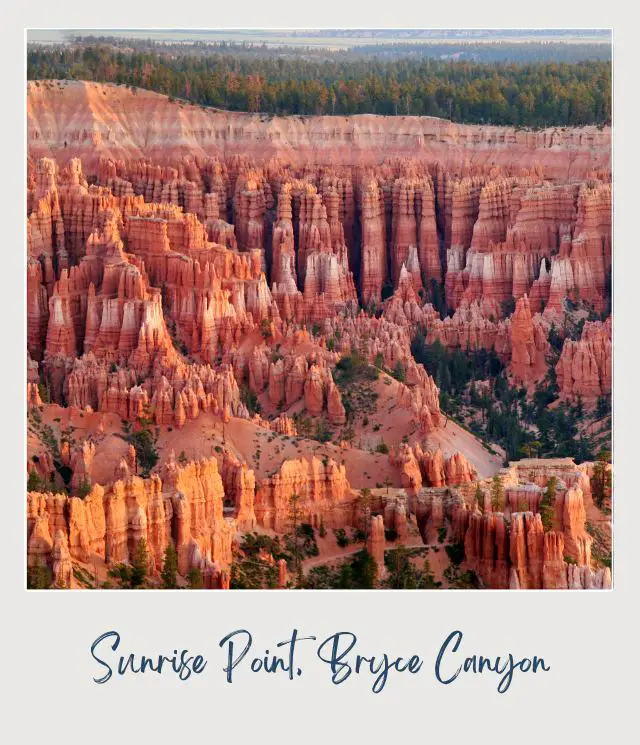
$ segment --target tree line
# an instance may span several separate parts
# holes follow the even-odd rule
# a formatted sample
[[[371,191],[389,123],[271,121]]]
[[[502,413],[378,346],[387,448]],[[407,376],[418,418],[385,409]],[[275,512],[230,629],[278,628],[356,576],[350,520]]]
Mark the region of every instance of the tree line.
[[[529,63],[536,62],[562,62],[573,63],[591,60],[611,60],[612,44],[593,41],[601,32],[592,37],[585,35],[584,41],[567,43],[560,35],[557,40],[532,38],[528,41],[513,41],[506,34],[503,39],[488,41],[482,38],[444,39],[435,36],[430,39],[384,40],[373,37],[369,43],[362,43],[354,36],[352,46],[336,49],[331,40],[343,36],[340,31],[305,33],[303,38],[285,33],[291,43],[278,44],[283,32],[270,32],[258,33],[250,39],[213,40],[205,36],[186,40],[168,37],[163,39],[135,38],[107,35],[68,35],[67,43],[77,45],[106,45],[128,51],[152,51],[170,55],[206,56],[216,52],[226,52],[244,56],[277,57],[300,57],[319,60],[358,60],[376,57],[387,59],[404,57],[463,60],[488,63],[501,62]],[[316,37],[319,43],[305,44],[305,39]]]
[[[349,115],[362,114],[435,116],[466,123],[506,125],[536,128],[547,126],[606,125],[611,123],[611,61],[591,60],[571,64],[564,62],[519,64],[511,62],[486,63],[413,57],[386,59],[375,57],[317,59],[306,56],[269,56],[240,54],[230,46],[200,56],[151,50],[136,51],[97,44],[46,47],[31,45],[27,52],[27,76],[29,80],[61,79],[97,81],[142,88],[201,105],[231,110],[284,115]]]

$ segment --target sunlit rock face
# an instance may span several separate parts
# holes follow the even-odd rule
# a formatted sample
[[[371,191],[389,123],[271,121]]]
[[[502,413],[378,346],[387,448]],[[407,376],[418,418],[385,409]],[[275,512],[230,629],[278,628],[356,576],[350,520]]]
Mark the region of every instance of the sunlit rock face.
[[[93,562],[103,582],[114,565],[131,562],[142,538],[148,549],[150,583],[158,585],[166,548],[174,543],[182,585],[195,570],[206,588],[229,588],[244,536],[257,529],[281,537],[291,532],[291,503],[295,500],[301,522],[331,534],[320,542],[321,557],[340,554],[333,531],[362,531],[362,491],[373,504],[363,543],[377,562],[377,582],[386,582],[384,554],[395,540],[435,543],[443,532],[465,548],[465,565],[485,588],[599,588],[611,586],[610,571],[594,562],[588,525],[593,465],[536,461],[506,474],[504,510],[490,510],[488,478],[504,461],[447,417],[438,384],[411,352],[414,338],[452,350],[495,353],[511,381],[531,395],[549,373],[551,330],[557,334],[553,367],[561,404],[593,407],[611,394],[611,221],[610,130],[591,127],[533,132],[488,126],[466,126],[426,117],[264,117],[171,104],[165,96],[108,85],[68,82],[57,86],[27,84],[27,392],[30,489],[27,502],[29,567],[45,569],[52,585],[71,588]],[[543,527],[540,517],[541,492],[551,476],[559,478],[553,529]],[[278,587],[290,583],[293,567],[266,556]],[[564,317],[577,308],[580,325],[571,334]]]

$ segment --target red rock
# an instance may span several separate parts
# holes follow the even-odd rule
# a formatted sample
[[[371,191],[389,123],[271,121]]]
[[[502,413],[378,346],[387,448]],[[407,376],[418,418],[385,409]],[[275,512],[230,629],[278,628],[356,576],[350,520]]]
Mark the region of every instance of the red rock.
[[[579,565],[591,565],[591,545],[593,540],[586,530],[586,514],[582,490],[577,485],[563,492],[558,492],[556,496],[556,513],[559,525],[564,535],[565,554],[575,559]]]
[[[434,452],[427,451],[422,458],[422,464],[426,477],[427,483],[433,487],[443,487],[446,483],[445,467],[444,458],[442,453],[439,449]]]
[[[421,201],[421,210],[418,239],[418,251],[420,265],[425,286],[429,286],[431,279],[441,283],[443,276],[443,268],[437,228],[435,197],[433,186],[431,180],[425,180],[422,190]]]
[[[40,393],[39,387],[37,383],[27,382],[27,405],[28,409],[37,408],[41,407],[43,403]]]
[[[27,266],[27,346],[30,356],[38,362],[41,358],[46,336],[49,310],[48,305],[47,289],[44,283],[42,264],[30,256]]]
[[[478,218],[474,226],[471,247],[477,250],[487,249],[492,244],[497,244],[506,240],[506,231],[511,211],[511,202],[513,189],[515,185],[514,181],[510,179],[500,179],[488,183],[483,187],[480,193]]]
[[[392,229],[391,250],[391,274],[394,288],[398,282],[402,265],[406,263],[410,246],[418,246],[418,238],[416,214],[420,215],[416,203],[421,204],[421,184],[418,180],[409,178],[399,178],[393,185]]]
[[[326,397],[326,376],[321,368],[314,364],[310,369],[304,385],[304,393],[305,407],[310,414],[315,415],[321,414],[324,408]]]
[[[571,248],[571,258],[580,269],[576,272],[579,298],[593,303],[597,311],[602,311],[604,304],[605,282],[607,273],[611,268],[611,235],[612,201],[611,187],[609,183],[594,182],[580,184],[577,207],[577,218]]]
[[[387,275],[387,268],[386,235],[384,201],[382,193],[376,181],[372,180],[364,186],[361,201],[362,256],[361,263],[361,293],[362,303],[366,306],[373,302],[378,303],[381,298],[382,287]]]
[[[356,298],[355,286],[350,272],[346,272],[337,255],[320,250],[311,252],[307,254],[304,276],[304,291],[303,295],[306,309],[306,316],[312,321],[321,321],[341,310],[350,302],[355,304]]]
[[[461,452],[455,452],[445,461],[445,477],[447,485],[456,486],[466,483],[469,483],[476,480],[477,476],[477,471],[467,460]]]
[[[293,437],[297,435],[297,429],[294,420],[284,415],[281,415],[272,421],[271,424],[273,431],[283,435]]]
[[[598,397],[610,395],[612,390],[611,383],[612,365],[611,316],[604,322],[585,322],[580,341],[565,339],[561,355],[556,367],[556,373],[561,395],[566,398],[574,398],[579,395],[588,403],[593,403]]]
[[[574,269],[571,260],[568,256],[555,258],[551,263],[551,274],[549,292],[549,298],[544,311],[561,311],[566,298],[573,300],[577,300],[577,290],[574,275]]]
[[[383,517],[385,530],[395,530],[398,542],[401,544],[407,541],[409,534],[409,523],[406,505],[399,499],[392,501],[391,499],[384,502],[384,513]]]
[[[236,181],[236,190],[234,198],[234,204],[236,235],[239,248],[243,250],[248,250],[254,248],[262,248],[264,241],[264,214],[266,206],[266,200],[264,188],[256,174],[249,173]]]
[[[278,196],[277,219],[273,226],[272,241],[272,271],[271,276],[272,282],[279,284],[285,280],[285,275],[292,280],[295,288],[296,278],[294,236],[291,187],[291,183],[285,183]]]
[[[304,384],[304,395],[305,407],[309,413],[315,416],[320,415],[326,408],[329,422],[336,425],[340,425],[346,423],[346,414],[339,389],[335,385],[329,368],[323,365],[313,363],[309,369]],[[287,396],[287,403],[292,400],[293,394]]]
[[[81,448],[60,448],[60,461],[73,469],[72,490],[103,471],[99,444],[115,414],[136,428],[150,419],[163,435],[208,411],[230,425],[235,416],[270,432],[276,452],[297,432],[291,415],[303,408],[337,428],[346,424],[346,411],[330,370],[340,357],[355,352],[377,366],[405,368],[403,383],[389,381],[413,446],[395,443],[390,460],[408,494],[381,502],[386,521],[404,537],[415,524],[429,540],[441,529],[468,545],[467,561],[488,587],[606,586],[611,576],[592,569],[584,516],[590,499],[589,466],[521,460],[506,470],[504,515],[480,515],[456,489],[478,478],[462,454],[424,448],[414,440],[443,426],[437,385],[410,353],[416,332],[451,349],[494,349],[515,382],[529,385],[543,376],[550,323],[560,323],[569,298],[605,310],[611,261],[610,131],[590,128],[529,132],[489,126],[471,127],[418,117],[305,118],[299,121],[175,106],[154,93],[73,81],[55,91],[28,84],[29,161],[27,167],[27,404],[48,417],[39,382],[53,401],[101,419]],[[259,526],[286,530],[289,496],[301,491],[304,516],[314,525],[353,526],[353,496],[343,467],[331,462],[286,461],[255,489],[253,473],[230,451],[222,456],[220,469],[200,464],[179,469],[170,456],[165,473],[138,480],[134,453],[108,464],[116,485],[96,484],[84,500],[46,495],[28,500],[29,561],[43,561],[66,584],[71,563],[101,557],[127,562],[141,536],[149,541],[152,572],[158,569],[166,542],[177,533],[180,569],[200,568],[206,588],[229,587],[232,533]],[[556,372],[563,399],[581,395],[589,406],[611,390],[611,320],[586,325],[579,342],[566,342]],[[560,479],[554,532],[541,537],[537,514],[541,490],[550,474]],[[37,434],[30,433],[30,468],[49,481],[55,464]],[[239,391],[245,385],[260,398],[263,413],[250,418]],[[453,313],[445,316],[423,297],[439,300],[438,282]],[[94,128],[96,96],[110,135]],[[369,316],[357,307],[380,303],[392,286],[393,294]],[[564,551],[580,563],[577,570],[563,562]],[[516,313],[505,318],[513,299]]]
[[[179,571],[184,575],[192,565],[195,547],[205,557],[227,568],[231,561],[231,540],[235,527],[234,521],[225,521],[222,514],[223,488],[214,460],[189,463],[183,469],[168,463],[164,476],[164,484],[157,475],[145,480],[132,476],[126,480],[114,482],[112,491],[105,495],[100,486],[96,486],[84,500],[57,495],[29,495],[28,521],[30,536],[29,542],[32,561],[51,532],[61,531],[68,543],[71,558],[88,562],[92,555],[101,556],[109,563],[129,560],[141,538],[146,538],[152,575],[161,567],[163,553],[171,534],[172,519],[176,521],[176,546],[179,556]]]
[[[287,564],[285,559],[279,559],[277,564],[278,566],[278,587],[282,589],[282,588],[286,588],[287,582]]]
[[[568,589],[568,566],[564,560],[564,539],[562,534],[551,531],[544,534],[543,589]]]
[[[466,177],[458,181],[447,177],[446,192],[444,196],[445,210],[445,244],[447,248],[459,247],[465,250],[470,247],[473,234],[473,227],[478,217],[481,190],[484,184],[484,179],[480,177]]]
[[[465,554],[466,560],[482,580],[485,586],[496,589],[505,589],[509,587],[509,547],[507,527],[502,513],[470,513],[469,518],[469,524],[464,538]]]
[[[92,481],[92,467],[95,454],[95,446],[92,442],[85,440],[79,449],[74,452],[70,465],[73,472],[71,480],[71,489],[77,489],[85,484],[91,485]]]
[[[551,277],[546,265],[546,259],[542,259],[538,276],[532,283],[530,295],[530,304],[532,312],[537,313],[542,311],[548,303],[550,293]]]
[[[338,425],[342,425],[346,423],[346,412],[342,400],[340,392],[332,380],[328,387],[327,394],[327,407],[328,419],[331,424]]]
[[[310,460],[285,460],[276,474],[259,482],[254,506],[258,524],[266,528],[281,532],[286,532],[290,514],[289,501],[294,493],[300,497],[299,509],[304,517],[304,521],[319,526],[321,522],[328,528],[339,528],[349,524],[350,518],[346,502],[351,495],[351,490],[346,477],[346,469],[330,458],[326,462],[314,457]]]
[[[401,481],[402,486],[411,493],[415,493],[422,487],[423,481],[420,466],[415,456],[413,449],[407,444],[402,444],[397,455],[393,456],[391,459],[392,464],[398,467],[400,471]]]
[[[367,541],[367,551],[372,556],[376,563],[378,581],[386,574],[384,561],[385,543],[384,518],[380,515],[376,515],[371,517],[370,532]]]
[[[516,379],[523,382],[528,382],[540,379],[546,372],[547,367],[545,358],[549,350],[545,330],[536,332],[533,321],[527,294],[518,299],[514,313],[511,319],[510,331],[511,337],[511,361],[510,370]]]
[[[523,589],[538,589],[542,587],[542,579],[544,552],[544,531],[540,515],[526,512],[512,514],[510,528],[510,560],[518,581],[518,588]]]
[[[603,568],[595,571],[586,566],[568,565],[568,583],[569,589],[611,589],[611,573],[608,567]]]
[[[311,117],[295,121],[279,118],[262,121],[261,115],[204,110],[196,106],[186,108],[175,106],[164,96],[139,88],[135,91],[116,86],[70,81],[59,91],[28,82],[28,144],[35,157],[47,156],[66,149],[67,157],[80,156],[89,163],[91,173],[96,172],[101,155],[110,154],[111,159],[128,159],[159,154],[165,160],[219,154],[221,141],[229,149],[234,146],[247,155],[292,153],[297,163],[315,158],[327,165],[352,165],[356,151],[360,163],[372,164],[392,155],[418,154],[426,149],[448,167],[471,155],[477,164],[509,164],[517,161],[522,168],[533,168],[536,163],[548,178],[584,177],[588,172],[610,167],[610,128],[587,127],[560,131],[556,128],[531,132],[493,126],[460,125],[422,117],[380,117],[352,118]],[[91,128],[91,106],[86,105],[95,99],[100,99],[104,117],[119,124],[119,128],[112,127],[109,138]],[[137,141],[135,132],[144,130],[151,120],[157,125],[144,142]],[[230,180],[239,172],[239,164],[230,161],[227,166]],[[55,129],[47,125],[54,109],[59,117]]]
[[[234,516],[238,529],[245,531],[253,530],[256,524],[256,518],[254,510],[255,482],[254,472],[241,463],[233,454],[225,449],[223,458],[221,475],[224,487],[225,498],[234,502]]]

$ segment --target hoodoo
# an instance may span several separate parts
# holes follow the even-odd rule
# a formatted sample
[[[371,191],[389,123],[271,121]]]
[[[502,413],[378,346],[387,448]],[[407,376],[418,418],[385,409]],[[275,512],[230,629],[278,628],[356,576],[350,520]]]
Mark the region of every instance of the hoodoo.
[[[612,331],[611,304],[611,132],[607,125],[534,129],[457,123],[425,115],[271,116],[259,111],[267,93],[253,88],[250,113],[224,111],[172,97],[134,86],[82,81],[30,80],[27,91],[27,559],[29,587],[185,587],[219,589],[295,587],[585,589],[611,587],[611,486],[610,443]],[[140,71],[150,86],[152,69]]]

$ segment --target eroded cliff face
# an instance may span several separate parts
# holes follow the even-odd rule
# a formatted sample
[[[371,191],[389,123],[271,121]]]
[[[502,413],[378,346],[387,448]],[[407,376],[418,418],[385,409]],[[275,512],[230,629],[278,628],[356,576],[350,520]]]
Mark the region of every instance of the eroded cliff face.
[[[578,337],[565,330],[566,309],[577,305],[590,318],[607,316],[610,298],[611,242],[610,131],[591,128],[530,132],[494,127],[470,127],[430,118],[377,116],[281,118],[208,111],[141,90],[71,82],[28,85],[27,252],[27,405],[30,412],[29,469],[43,489],[29,495],[29,553],[31,566],[44,562],[58,585],[73,584],[73,562],[127,562],[143,536],[156,573],[169,539],[177,545],[180,573],[201,568],[207,586],[229,586],[233,536],[257,529],[287,533],[290,497],[298,495],[305,522],[337,529],[356,526],[353,482],[359,487],[389,481],[415,499],[426,489],[464,489],[497,468],[497,459],[477,454],[472,436],[458,448],[451,442],[437,384],[411,353],[415,335],[450,349],[493,351],[507,368],[511,381],[532,390],[548,373],[551,328],[565,337],[555,370],[562,400],[594,403],[611,394],[611,319],[585,322]],[[436,497],[387,509],[385,524],[405,537],[411,519],[429,522],[429,536],[447,520],[466,523],[458,538],[469,546],[469,561],[487,586],[598,585],[606,580],[593,574],[578,493],[587,494],[585,479],[564,489],[553,537],[539,531],[536,503],[518,517],[481,514]],[[132,436],[146,434],[161,451],[143,479]],[[336,366],[346,359],[367,369],[371,381],[363,386]],[[265,452],[253,456],[243,439],[266,437]],[[378,521],[371,550],[385,552]],[[70,442],[70,431],[81,428],[86,442]],[[75,496],[52,494],[48,484]],[[560,554],[578,562],[564,567]]]
[[[466,559],[488,587],[518,589],[578,589],[607,588],[611,587],[611,571],[606,565],[593,569],[591,550],[593,539],[587,528],[587,507],[591,499],[589,474],[592,467],[588,462],[578,466],[569,458],[553,460],[524,460],[512,464],[501,473],[506,491],[502,511],[493,511],[489,500],[485,500],[481,511],[477,507],[470,512],[464,538]],[[546,486],[552,477],[556,480],[555,496],[550,506],[551,524],[544,529],[541,512]]]
[[[232,453],[225,451],[219,468],[215,457],[178,465],[172,453],[160,473],[144,479],[135,475],[135,464],[122,460],[116,469],[115,480],[106,487],[95,484],[84,498],[46,492],[29,492],[27,500],[27,529],[28,565],[48,567],[52,571],[53,584],[70,585],[66,570],[56,569],[57,554],[63,549],[65,562],[71,567],[74,562],[91,566],[97,562],[108,567],[132,561],[140,541],[144,538],[148,551],[149,573],[152,578],[158,576],[168,544],[173,542],[178,556],[178,572],[185,577],[193,567],[201,570],[209,587],[221,587],[232,563],[232,548],[237,532],[251,531],[259,526],[282,533],[288,532],[291,515],[291,497],[296,494],[300,499],[298,521],[338,528],[353,525],[355,493],[347,481],[345,468],[330,460],[325,463],[318,458],[285,460],[277,474],[256,483],[254,473]]]
[[[299,520],[318,527],[321,523],[330,528],[339,528],[351,524],[351,518],[353,494],[346,476],[346,469],[330,459],[326,462],[314,457],[309,460],[301,459],[285,461],[277,473],[259,483],[256,490],[255,510],[258,523],[277,532],[287,532],[291,518],[291,499],[294,495],[299,499],[298,506],[300,513]]]
[[[475,481],[477,477],[477,471],[466,459],[462,453],[455,452],[446,458],[440,449],[433,451],[423,449],[417,442],[412,448],[407,444],[402,444],[397,453],[390,456],[390,462],[400,470],[402,486],[407,489],[409,493],[415,493],[423,486],[434,487],[457,486]]]
[[[565,339],[561,355],[556,367],[556,374],[561,394],[564,398],[574,399],[579,396],[588,401],[592,401],[602,396],[610,395],[612,388],[612,331],[611,316],[604,322],[585,322],[580,340]]]
[[[172,158],[187,152],[199,157],[223,151],[229,154],[266,155],[270,157],[292,151],[299,162],[307,160],[312,151],[329,163],[356,164],[377,162],[382,151],[400,154],[422,152],[439,156],[449,165],[461,161],[470,152],[481,163],[510,163],[521,159],[526,168],[537,164],[555,177],[565,177],[610,167],[610,128],[552,129],[535,132],[495,126],[460,125],[430,117],[386,117],[370,115],[347,117],[271,117],[266,121],[259,115],[209,111],[198,106],[172,103],[164,96],[140,89],[135,91],[119,86],[70,81],[50,86],[39,81],[28,83],[28,128],[29,146],[38,157],[66,147],[72,155],[85,154],[95,159],[105,152],[116,158],[149,157],[164,165]],[[129,113],[126,119],[117,112],[123,108]],[[63,98],[64,108],[58,107]]]
[[[476,482],[475,487],[483,496],[478,501],[478,492],[464,488],[437,488],[408,486],[405,500],[383,498],[392,514],[400,506],[415,518],[425,541],[435,543],[439,532],[444,531],[464,548],[464,566],[476,573],[483,586],[498,589],[590,589],[611,587],[611,571],[606,565],[594,568],[591,555],[592,536],[588,533],[584,494],[581,487],[590,468],[589,463],[578,466],[568,458],[563,461],[524,461],[500,472],[504,487],[504,502],[499,509],[493,509],[490,497],[491,482]],[[545,529],[540,511],[545,490],[530,478],[546,484],[551,476],[557,479],[558,489],[552,506],[553,524]]]
[[[67,560],[91,565],[95,561],[111,565],[130,562],[140,541],[144,539],[147,545],[150,575],[157,575],[162,566],[163,556],[169,542],[174,542],[178,555],[178,571],[185,576],[191,568],[201,569],[209,586],[220,586],[222,574],[229,571],[232,559],[231,547],[236,528],[235,520],[223,516],[224,491],[216,460],[211,459],[188,463],[182,468],[174,462],[168,463],[162,474],[145,479],[128,473],[128,468],[122,465],[120,473],[129,474],[113,482],[107,490],[97,483],[85,498],[71,497],[60,494],[29,492],[27,502],[27,538],[29,566],[50,566],[56,582],[56,546],[65,546]]]

